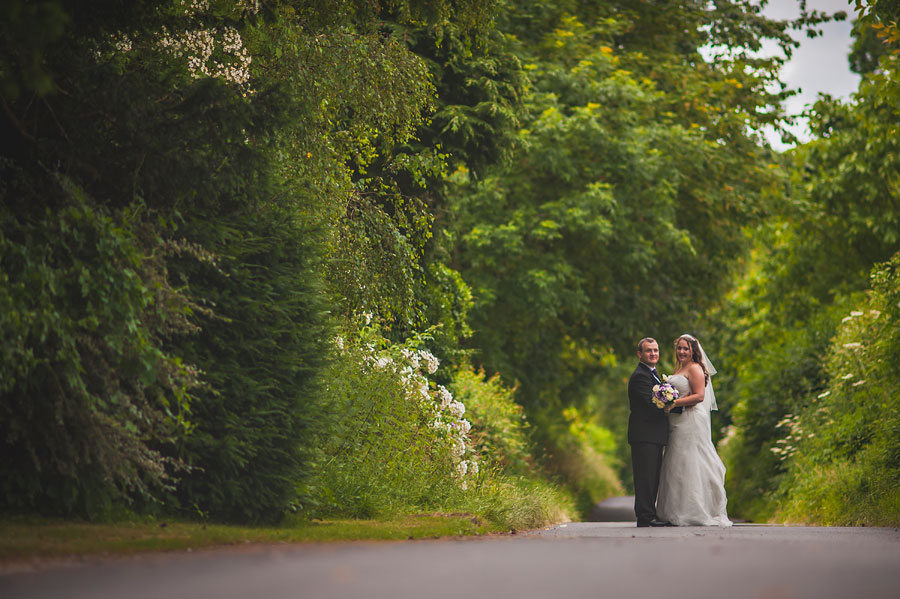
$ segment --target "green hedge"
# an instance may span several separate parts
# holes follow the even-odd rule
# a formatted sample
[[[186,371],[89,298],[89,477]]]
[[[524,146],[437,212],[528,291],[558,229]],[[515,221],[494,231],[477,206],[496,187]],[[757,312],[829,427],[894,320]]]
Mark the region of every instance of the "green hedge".
[[[160,350],[160,337],[177,324],[177,311],[164,305],[163,289],[157,285],[160,269],[145,255],[128,221],[112,216],[87,198],[73,182],[43,174],[36,178],[6,164],[0,173],[0,309],[0,442],[0,510],[35,510],[57,514],[97,515],[108,509],[113,501],[135,496],[146,499],[172,484],[172,461],[158,452],[185,431],[189,400],[187,391],[195,382],[195,373],[177,355]]]
[[[784,420],[780,429],[782,437],[771,450],[787,463],[787,473],[780,485],[777,518],[785,520],[832,525],[899,526],[900,522],[900,400],[896,386],[900,376],[900,367],[895,357],[900,344],[900,256],[900,252],[873,270],[871,291],[842,320],[824,361],[828,382],[825,389],[811,398],[803,410]]]

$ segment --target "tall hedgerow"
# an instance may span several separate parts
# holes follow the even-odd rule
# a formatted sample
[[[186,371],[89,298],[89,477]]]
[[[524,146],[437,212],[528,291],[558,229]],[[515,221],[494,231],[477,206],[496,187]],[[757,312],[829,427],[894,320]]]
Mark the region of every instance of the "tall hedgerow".
[[[176,455],[192,468],[180,480],[176,494],[181,509],[222,520],[246,522],[274,522],[295,505],[296,485],[312,473],[311,442],[323,414],[318,374],[328,356],[325,342],[328,338],[327,307],[317,272],[320,262],[309,238],[311,233],[292,220],[292,212],[268,208],[254,215],[242,214],[219,219],[200,235],[204,247],[216,254],[215,264],[189,259],[171,269],[181,274],[193,295],[210,307],[209,313],[194,320],[200,331],[171,340],[181,357],[200,368],[205,386],[196,390],[191,412],[192,430],[180,442]]]
[[[161,338],[185,325],[162,287],[159,263],[147,257],[125,214],[112,213],[93,201],[71,180],[44,172],[27,173],[6,163],[0,167],[0,304],[0,442],[0,509],[94,516],[104,513],[114,502],[132,498],[149,501],[174,484],[177,461],[165,455],[175,439],[185,434],[190,407],[189,389],[197,384],[196,372],[176,355],[161,348]]]
[[[307,472],[305,425],[316,420],[318,396],[312,383],[322,360],[325,316],[316,236],[297,210],[299,185],[287,186],[279,175],[276,134],[287,126],[291,95],[282,83],[249,71],[252,57],[241,34],[262,23],[257,10],[229,3],[138,2],[85,4],[58,0],[35,12],[14,1],[12,15],[25,30],[52,23],[39,45],[3,43],[2,72],[4,156],[11,181],[3,190],[3,268],[9,335],[3,340],[12,373],[4,381],[4,442],[13,448],[3,466],[11,486],[4,505],[88,514],[157,480],[175,488],[176,507],[232,521],[276,520],[292,505],[294,484]],[[169,479],[162,478],[165,461],[186,466]],[[198,364],[196,396],[184,395]],[[163,499],[158,484],[143,499]],[[27,72],[36,54],[40,73]]]
[[[777,517],[786,520],[832,525],[900,526],[900,399],[895,391],[900,369],[893,356],[900,345],[900,254],[895,254],[891,260],[876,266],[872,273],[872,287],[867,296],[844,317],[824,359],[828,383],[824,390],[810,397],[803,409],[782,419],[778,426],[781,438],[770,449],[788,468],[779,488]]]

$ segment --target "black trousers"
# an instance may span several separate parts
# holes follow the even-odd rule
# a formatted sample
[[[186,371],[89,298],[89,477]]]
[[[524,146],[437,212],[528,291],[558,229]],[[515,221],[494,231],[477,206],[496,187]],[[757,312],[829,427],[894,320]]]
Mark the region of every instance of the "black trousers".
[[[656,502],[658,491],[661,465],[664,445],[649,443],[632,443],[631,450],[635,499],[634,509],[637,522],[647,522],[656,518]]]

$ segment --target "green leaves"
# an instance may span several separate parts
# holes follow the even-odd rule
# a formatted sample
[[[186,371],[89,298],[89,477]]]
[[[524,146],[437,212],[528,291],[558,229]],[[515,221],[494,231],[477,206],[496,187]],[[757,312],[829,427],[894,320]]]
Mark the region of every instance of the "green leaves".
[[[175,454],[195,469],[183,476],[174,495],[182,509],[198,507],[215,519],[246,522],[277,522],[294,503],[296,486],[312,474],[310,441],[323,424],[322,390],[317,376],[328,356],[326,345],[330,335],[319,277],[317,251],[310,246],[309,232],[293,219],[292,211],[272,208],[254,213],[241,213],[209,223],[192,222],[186,233],[218,256],[220,268],[187,258],[169,265],[186,282],[195,298],[215,303],[212,313],[195,319],[200,331],[171,340],[172,348],[202,370],[207,386],[196,391],[192,411],[192,433],[180,439]]]
[[[900,254],[895,254],[888,262],[877,265],[872,272],[872,287],[865,298],[851,304],[853,308],[841,319],[824,359],[827,382],[822,391],[810,397],[797,416],[790,432],[793,443],[792,451],[786,458],[787,474],[780,485],[779,507],[783,516],[831,525],[861,525],[890,526],[900,522],[900,514],[894,501],[900,482],[896,473],[896,460],[900,453],[896,432],[899,427],[894,386],[898,373],[895,361],[890,357],[900,343],[898,321],[900,310],[898,278]],[[830,483],[822,486],[823,478]]]
[[[824,96],[809,111],[811,127],[819,138],[795,150],[783,166],[791,170],[785,205],[766,226],[755,230],[758,245],[744,279],[720,315],[734,361],[732,392],[739,402],[733,409],[735,433],[725,449],[730,473],[729,496],[739,510],[754,517],[768,518],[774,515],[824,523],[872,523],[896,520],[896,510],[883,494],[895,492],[893,468],[877,457],[893,450],[880,428],[885,413],[891,413],[880,385],[867,382],[887,378],[879,357],[864,354],[874,345],[878,355],[891,351],[893,336],[870,310],[880,311],[881,282],[892,278],[893,265],[873,266],[894,256],[898,248],[896,216],[900,208],[894,182],[897,169],[896,122],[900,92],[892,74],[897,71],[896,56],[882,55],[877,72],[872,68],[879,52],[861,56],[867,30],[858,28],[862,34],[853,59],[865,74],[853,102],[844,104]],[[871,283],[870,270],[875,278],[867,301],[861,295]],[[775,391],[760,394],[762,386]]]
[[[474,343],[486,365],[523,382],[522,391],[528,402],[555,402],[562,388],[579,383],[561,378],[566,343],[611,345],[624,352],[654,323],[654,335],[674,335],[715,300],[731,264],[747,247],[740,229],[763,213],[763,190],[776,179],[764,166],[765,154],[748,140],[743,120],[737,137],[710,126],[723,120],[703,115],[720,105],[743,101],[733,94],[744,85],[728,76],[731,67],[686,62],[681,55],[644,51],[644,39],[617,46],[614,40],[629,24],[584,13],[588,23],[572,15],[558,14],[539,45],[519,45],[520,60],[530,65],[535,92],[527,97],[529,114],[524,117],[516,160],[478,181],[468,181],[453,198],[459,269],[474,286],[476,302],[473,313]],[[522,37],[539,34],[517,22]],[[668,77],[674,73],[685,75],[675,87]]]
[[[310,481],[311,491],[302,498],[310,515],[321,517],[330,513],[358,517],[385,516],[459,502],[463,496],[462,484],[466,469],[461,476],[453,473],[466,455],[466,431],[461,434],[452,425],[463,421],[449,418],[447,406],[441,407],[439,388],[425,376],[438,366],[420,364],[419,346],[422,340],[415,338],[396,344],[388,342],[374,324],[363,328],[357,334],[343,338],[328,368],[329,410],[331,416],[316,439],[319,458],[318,472]],[[456,442],[464,443],[457,453],[452,452]],[[466,480],[474,479],[474,472]]]
[[[410,481],[410,503],[449,483],[428,436],[415,436],[421,414],[397,408],[398,381],[387,377],[366,386],[365,372],[340,358],[329,372],[349,379],[325,390],[319,377],[328,362],[332,320],[351,330],[367,317],[384,324],[383,337],[398,342],[434,324],[435,353],[452,363],[474,360],[520,384],[516,397],[537,414],[578,466],[600,472],[598,488],[612,489],[604,456],[605,433],[582,422],[601,400],[587,395],[598,371],[617,377],[615,354],[631,355],[633,341],[649,333],[663,339],[697,325],[748,255],[749,228],[773,212],[806,231],[771,230],[776,252],[741,302],[738,321],[764,333],[752,308],[786,318],[827,303],[834,287],[859,287],[832,275],[831,259],[859,274],[896,246],[893,121],[897,106],[891,61],[862,88],[858,110],[822,102],[817,125],[828,139],[805,149],[792,186],[804,192],[786,209],[781,203],[782,174],[751,130],[780,121],[782,91],[769,91],[779,64],[750,56],[766,36],[789,47],[784,25],[767,21],[744,2],[693,3],[450,1],[278,1],[244,9],[224,2],[196,11],[177,1],[75,3],[61,0],[36,4],[12,1],[3,6],[0,83],[4,106],[0,257],[4,419],[0,427],[13,448],[3,488],[9,504],[94,513],[116,497],[149,498],[173,482],[170,467],[188,464],[166,505],[232,520],[274,520],[295,505],[297,490],[312,484],[319,434],[333,425],[348,439],[356,423],[367,432],[321,494],[324,503],[352,498],[361,513],[392,496],[368,455],[395,459],[397,480]],[[490,443],[508,446],[509,461],[524,461],[521,434],[493,431]],[[459,375],[475,396],[509,402],[509,392]],[[836,233],[844,245],[827,254],[817,252],[822,233]],[[821,372],[806,352],[790,368],[806,376]],[[408,463],[390,457],[409,440],[421,457]],[[391,425],[410,433],[379,445]],[[347,409],[348,421],[327,411],[328,400]],[[700,47],[729,48],[706,61]],[[797,301],[794,311],[783,308],[778,293]],[[780,419],[778,401],[761,412]],[[365,420],[374,406],[384,418]]]
[[[97,516],[113,502],[129,496],[145,501],[172,485],[173,470],[181,464],[165,457],[159,447],[186,430],[191,388],[197,383],[190,368],[160,349],[159,337],[168,332],[178,316],[156,317],[159,297],[152,289],[152,279],[160,275],[141,250],[136,236],[86,197],[73,181],[31,180],[23,172],[4,165],[3,178],[6,182],[0,200],[0,271],[5,284],[0,287],[3,329],[0,434],[6,448],[1,461],[0,503],[7,509],[36,509],[49,512]],[[13,210],[24,202],[37,201],[31,190],[44,192],[40,199],[62,204],[60,210]]]

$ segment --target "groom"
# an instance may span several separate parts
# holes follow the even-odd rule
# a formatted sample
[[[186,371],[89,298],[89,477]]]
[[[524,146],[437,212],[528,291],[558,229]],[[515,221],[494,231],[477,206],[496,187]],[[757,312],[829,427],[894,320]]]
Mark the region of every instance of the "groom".
[[[637,354],[640,361],[628,381],[628,393],[630,408],[628,427],[628,441],[631,447],[635,500],[634,509],[638,527],[672,526],[669,522],[661,521],[657,517],[655,505],[658,491],[663,451],[668,439],[668,418],[664,410],[657,408],[651,399],[653,387],[662,381],[656,367],[659,357],[659,346],[655,340],[648,337],[639,341]]]

